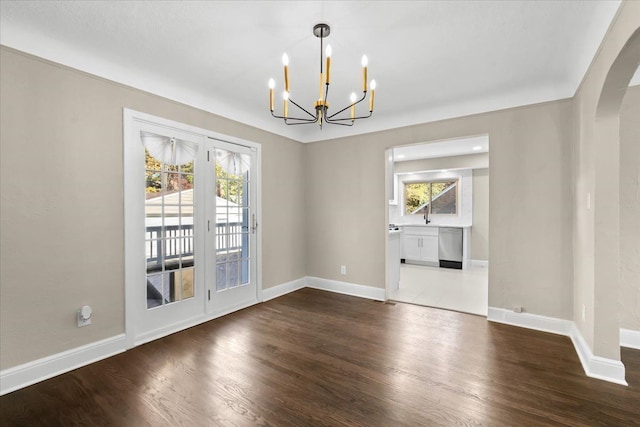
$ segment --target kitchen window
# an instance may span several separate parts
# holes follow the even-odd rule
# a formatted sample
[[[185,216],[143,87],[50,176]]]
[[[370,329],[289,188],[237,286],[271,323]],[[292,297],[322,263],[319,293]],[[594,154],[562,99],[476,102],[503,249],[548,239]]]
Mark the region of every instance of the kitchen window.
[[[450,179],[448,180],[440,180],[406,183],[404,186],[404,203],[405,207],[404,211],[405,215],[424,214],[427,208],[429,215],[457,215],[458,211],[458,195],[459,179]]]

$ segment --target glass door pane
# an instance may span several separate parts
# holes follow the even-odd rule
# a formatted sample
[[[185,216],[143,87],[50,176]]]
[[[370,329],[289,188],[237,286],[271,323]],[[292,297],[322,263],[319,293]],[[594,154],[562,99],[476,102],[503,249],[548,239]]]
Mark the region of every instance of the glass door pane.
[[[153,309],[195,297],[194,278],[195,261],[194,226],[194,205],[195,178],[194,169],[195,153],[190,142],[141,131],[141,139],[145,147],[145,244],[147,309]]]
[[[252,207],[250,200],[250,185],[251,156],[227,149],[215,148],[214,152],[215,164],[215,206],[216,218],[215,231],[216,253],[215,257],[216,269],[216,292],[221,292],[231,289],[248,285],[251,281],[250,272],[250,255],[251,251],[250,226],[250,218]]]

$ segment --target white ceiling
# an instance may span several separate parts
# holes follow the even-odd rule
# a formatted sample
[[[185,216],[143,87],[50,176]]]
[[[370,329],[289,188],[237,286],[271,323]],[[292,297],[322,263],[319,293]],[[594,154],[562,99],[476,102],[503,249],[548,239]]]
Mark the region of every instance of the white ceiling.
[[[286,2],[262,1],[4,1],[0,2],[0,43],[18,49],[304,142],[328,139],[573,96],[621,2],[617,1],[308,1]],[[328,22],[332,29],[327,41],[333,48],[331,89],[329,99],[332,111],[347,103],[350,92],[361,87],[360,59],[363,53],[369,56],[369,77],[377,80],[375,116],[351,126],[287,126],[269,115],[267,81],[274,76],[281,91],[283,83],[281,57],[286,50],[291,60],[291,93],[294,100],[311,110],[318,91],[319,41],[311,32],[317,22]]]

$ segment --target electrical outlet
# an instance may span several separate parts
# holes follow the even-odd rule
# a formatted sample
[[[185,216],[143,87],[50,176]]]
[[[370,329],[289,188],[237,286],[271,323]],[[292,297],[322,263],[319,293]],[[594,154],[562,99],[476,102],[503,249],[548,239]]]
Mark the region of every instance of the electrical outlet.
[[[347,269],[345,265],[343,265],[340,270],[341,274],[342,275],[346,275],[347,273]]]
[[[91,324],[92,312],[92,308],[86,305],[81,307],[81,308],[77,310],[77,326],[80,327],[87,326]]]
[[[582,320],[583,322],[586,321],[586,306],[584,303],[582,306]]]
[[[516,313],[521,313],[523,311],[523,307],[521,306],[514,306],[513,311]]]

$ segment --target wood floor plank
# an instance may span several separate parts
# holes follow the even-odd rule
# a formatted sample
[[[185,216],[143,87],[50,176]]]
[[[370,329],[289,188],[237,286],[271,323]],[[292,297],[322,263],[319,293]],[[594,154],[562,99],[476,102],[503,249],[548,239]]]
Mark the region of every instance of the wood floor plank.
[[[488,322],[483,317],[399,303],[394,305],[311,289],[304,289],[141,346],[127,352],[0,397],[0,426],[177,426],[504,426],[593,425],[624,426],[640,425],[640,350],[622,349],[629,388],[586,377],[570,340],[566,337]]]

